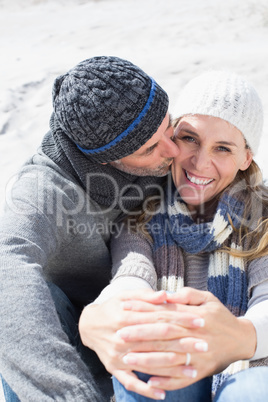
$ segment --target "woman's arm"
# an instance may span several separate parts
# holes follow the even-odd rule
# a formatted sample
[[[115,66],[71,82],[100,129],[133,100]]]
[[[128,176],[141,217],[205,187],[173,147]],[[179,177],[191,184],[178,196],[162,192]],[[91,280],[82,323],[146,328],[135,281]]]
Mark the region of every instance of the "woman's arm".
[[[113,280],[124,276],[141,278],[147,282],[153,290],[157,290],[157,277],[153,263],[152,246],[151,241],[140,233],[135,233],[130,229],[129,225],[125,224],[119,236],[114,236],[111,241],[112,271]]]
[[[113,278],[110,284],[106,287],[92,304],[98,304],[102,303],[123,291],[143,289],[151,289],[156,290],[157,279],[153,263],[151,245],[150,241],[140,234],[131,232],[127,224],[125,224],[122,231],[111,239],[112,274]]]
[[[249,308],[244,317],[245,318],[251,321],[255,328],[257,337],[257,345],[255,353],[251,360],[255,360],[266,357],[268,356],[268,344],[267,340],[268,326],[268,279],[255,286],[252,290],[252,296],[249,302]]]

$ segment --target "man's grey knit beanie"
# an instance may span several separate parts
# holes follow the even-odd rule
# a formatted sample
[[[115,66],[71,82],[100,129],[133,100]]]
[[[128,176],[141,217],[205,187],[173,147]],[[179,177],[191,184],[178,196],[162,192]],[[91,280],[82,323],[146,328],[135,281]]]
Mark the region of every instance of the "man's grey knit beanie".
[[[151,78],[139,68],[128,61],[115,57],[100,56],[85,60],[65,74],[56,78],[53,89],[53,97],[54,117],[63,131],[78,147],[84,154],[98,162],[108,162],[120,159],[135,152],[150,139],[160,126],[168,110],[168,97],[165,91]]]

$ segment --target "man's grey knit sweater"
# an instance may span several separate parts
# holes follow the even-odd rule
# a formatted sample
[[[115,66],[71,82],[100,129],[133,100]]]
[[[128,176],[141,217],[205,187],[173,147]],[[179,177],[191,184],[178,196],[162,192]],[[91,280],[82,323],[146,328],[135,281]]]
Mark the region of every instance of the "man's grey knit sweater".
[[[34,156],[22,169],[13,184],[12,191],[7,198],[6,209],[0,221],[0,309],[1,313],[0,336],[0,373],[22,401],[86,401],[91,402],[99,400],[93,387],[91,375],[75,349],[70,344],[66,335],[62,329],[51,295],[46,283],[50,281],[58,285],[75,304],[82,307],[92,301],[108,283],[110,278],[110,257],[108,247],[112,222],[119,215],[119,211],[113,210],[107,212],[90,199],[84,191],[75,183],[73,179],[46,156],[41,153]]]

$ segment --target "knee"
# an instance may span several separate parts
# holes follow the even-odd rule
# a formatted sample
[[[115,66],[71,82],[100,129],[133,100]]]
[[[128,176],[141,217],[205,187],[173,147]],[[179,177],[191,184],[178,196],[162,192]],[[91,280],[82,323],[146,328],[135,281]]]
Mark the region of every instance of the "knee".
[[[215,397],[214,402],[242,402],[246,401],[251,402],[262,402],[267,399],[268,391],[268,367],[257,367],[242,371],[229,377],[222,385],[217,392]]]

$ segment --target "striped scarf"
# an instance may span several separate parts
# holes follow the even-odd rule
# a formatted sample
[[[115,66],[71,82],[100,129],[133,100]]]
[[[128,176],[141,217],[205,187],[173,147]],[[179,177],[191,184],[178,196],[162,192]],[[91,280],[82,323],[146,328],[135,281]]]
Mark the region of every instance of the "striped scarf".
[[[222,251],[222,247],[228,245],[235,249],[240,249],[237,232],[233,229],[240,226],[244,209],[243,192],[231,196],[231,192],[225,191],[219,200],[216,212],[212,221],[196,224],[193,220],[185,203],[179,200],[174,194],[167,196],[164,204],[150,221],[150,234],[153,240],[153,248],[154,262],[158,280],[158,288],[173,292],[177,291],[184,286],[184,262],[183,251],[192,254],[206,252],[210,253],[208,272],[207,289],[217,297],[235,316],[241,316],[246,313],[248,301],[248,294],[247,277],[244,259],[231,256],[227,253]],[[249,367],[249,361],[240,361],[232,364],[223,372],[213,376],[213,393],[229,375]]]

